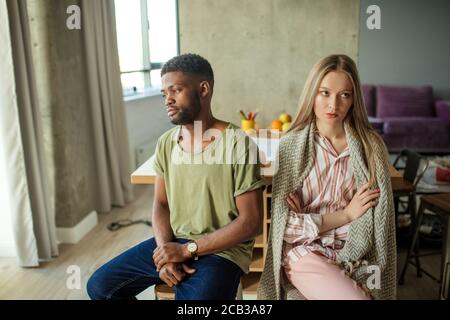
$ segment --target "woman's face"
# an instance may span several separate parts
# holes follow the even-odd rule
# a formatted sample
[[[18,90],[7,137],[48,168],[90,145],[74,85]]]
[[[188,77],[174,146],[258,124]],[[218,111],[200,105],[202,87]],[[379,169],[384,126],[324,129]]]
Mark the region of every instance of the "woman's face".
[[[333,124],[342,123],[353,103],[353,93],[351,80],[349,78],[344,72],[332,71],[325,75],[320,84],[315,99],[314,110],[316,117],[316,121],[324,123]]]

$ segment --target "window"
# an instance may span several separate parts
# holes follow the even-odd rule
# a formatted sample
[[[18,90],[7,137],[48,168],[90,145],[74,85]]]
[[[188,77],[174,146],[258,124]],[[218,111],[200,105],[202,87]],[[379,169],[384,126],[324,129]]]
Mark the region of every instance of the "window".
[[[116,23],[118,47],[121,75],[121,81],[125,96],[142,92],[149,88],[154,87],[158,88],[161,84],[160,79],[160,71],[163,63],[172,57],[178,54],[177,0],[115,0]]]

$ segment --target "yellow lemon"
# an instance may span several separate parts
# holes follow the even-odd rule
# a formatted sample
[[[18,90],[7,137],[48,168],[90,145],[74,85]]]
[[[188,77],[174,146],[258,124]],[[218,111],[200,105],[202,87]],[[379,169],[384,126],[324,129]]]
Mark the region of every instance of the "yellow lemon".
[[[288,123],[292,121],[292,120],[291,116],[287,113],[282,113],[281,115],[280,113],[279,120],[283,123]]]
[[[282,131],[287,131],[291,126],[291,122],[287,122],[283,124],[282,127]]]

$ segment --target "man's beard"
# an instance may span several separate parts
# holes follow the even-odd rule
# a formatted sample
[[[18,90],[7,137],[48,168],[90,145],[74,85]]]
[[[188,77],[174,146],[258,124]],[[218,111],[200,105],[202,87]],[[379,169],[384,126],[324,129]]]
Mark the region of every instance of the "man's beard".
[[[176,117],[171,120],[170,120],[172,124],[179,125],[184,125],[193,123],[194,121],[197,117],[201,110],[200,99],[200,98],[197,92],[193,94],[193,102],[191,106],[191,107],[184,109],[179,109],[178,114],[177,112]]]

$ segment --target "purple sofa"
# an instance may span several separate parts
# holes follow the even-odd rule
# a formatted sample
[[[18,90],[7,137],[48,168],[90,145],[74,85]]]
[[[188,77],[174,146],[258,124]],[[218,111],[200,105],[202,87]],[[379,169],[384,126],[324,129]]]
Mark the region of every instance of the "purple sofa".
[[[425,153],[450,153],[450,101],[436,100],[433,96],[432,86],[414,87],[408,87],[363,85],[363,93],[369,120],[374,128],[381,134],[390,152],[397,152],[406,148]]]

